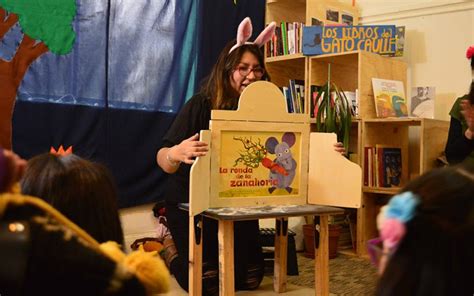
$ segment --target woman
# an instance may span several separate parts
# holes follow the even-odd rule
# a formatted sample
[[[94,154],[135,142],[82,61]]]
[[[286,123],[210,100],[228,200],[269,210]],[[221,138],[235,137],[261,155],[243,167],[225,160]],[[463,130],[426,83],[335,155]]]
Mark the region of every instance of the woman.
[[[199,141],[199,131],[209,129],[209,122],[212,109],[234,110],[238,107],[239,96],[248,85],[256,81],[270,79],[265,69],[263,51],[259,48],[272,37],[275,27],[274,23],[267,27],[253,43],[246,42],[252,34],[252,29],[250,19],[246,17],[239,26],[237,37],[237,44],[235,41],[228,43],[221,53],[209,77],[199,93],[193,96],[181,110],[167,134],[163,140],[164,144],[157,154],[157,163],[166,173],[171,174],[166,191],[166,214],[172,237],[168,236],[164,241],[165,251],[165,260],[182,288],[188,291],[188,271],[189,235],[188,213],[178,209],[177,204],[189,202],[189,174],[191,165],[196,157],[203,156],[207,153],[208,147],[207,143]],[[262,279],[264,270],[262,251],[258,241],[259,231],[258,220],[234,223],[234,252],[238,252],[238,259],[235,263],[235,287],[239,290],[257,289]],[[217,224],[215,220],[204,218],[204,226],[203,275],[203,294],[218,294],[218,267]]]
[[[467,58],[471,60],[471,68],[473,72],[473,80],[470,87],[470,93],[457,99],[450,112],[451,120],[448,137],[448,139],[445,150],[446,157],[449,163],[452,164],[459,163],[465,161],[474,163],[474,46],[470,46],[468,49],[466,54]]]

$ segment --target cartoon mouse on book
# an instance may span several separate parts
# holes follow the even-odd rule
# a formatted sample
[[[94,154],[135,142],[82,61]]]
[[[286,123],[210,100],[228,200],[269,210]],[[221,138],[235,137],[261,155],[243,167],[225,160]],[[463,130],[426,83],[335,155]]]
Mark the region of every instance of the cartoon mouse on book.
[[[296,141],[296,135],[292,132],[287,132],[283,134],[281,143],[274,137],[268,138],[265,143],[265,147],[268,153],[277,155],[273,163],[277,164],[273,167],[279,167],[284,168],[279,170],[270,168],[270,173],[269,177],[272,181],[277,180],[276,186],[268,188],[269,193],[273,193],[276,188],[282,188],[286,189],[290,194],[293,190],[290,186],[292,183],[296,173],[296,168],[297,164],[295,160],[292,155],[290,148],[294,145]]]

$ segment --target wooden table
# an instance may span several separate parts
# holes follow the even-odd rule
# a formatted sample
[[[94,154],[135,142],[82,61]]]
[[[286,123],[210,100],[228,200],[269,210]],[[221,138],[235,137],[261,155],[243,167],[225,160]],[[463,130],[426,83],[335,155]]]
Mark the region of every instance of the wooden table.
[[[234,221],[250,220],[272,218],[276,218],[274,279],[274,291],[279,293],[286,292],[287,250],[287,239],[288,217],[301,216],[315,216],[315,252],[316,256],[315,265],[315,295],[329,295],[329,261],[328,216],[342,214],[343,209],[333,207],[312,205],[305,205],[267,206],[238,208],[217,208],[209,209],[198,215],[190,218],[190,228],[189,278],[189,295],[202,295],[202,230],[202,216],[218,220],[219,264],[219,295],[235,295],[234,276],[234,257],[233,253],[234,239]],[[180,204],[179,207],[184,210],[189,210],[189,204]]]

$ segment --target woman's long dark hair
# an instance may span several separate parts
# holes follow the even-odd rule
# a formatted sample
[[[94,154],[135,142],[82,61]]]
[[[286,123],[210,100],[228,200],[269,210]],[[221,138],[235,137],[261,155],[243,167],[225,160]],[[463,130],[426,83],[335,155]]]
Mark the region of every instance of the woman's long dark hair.
[[[208,97],[211,101],[212,110],[213,109],[235,110],[238,106],[239,94],[232,86],[230,82],[230,77],[240,62],[242,57],[245,52],[249,52],[256,57],[261,67],[265,69],[265,73],[261,80],[269,80],[269,76],[265,68],[263,50],[256,45],[252,44],[246,44],[234,49],[230,54],[229,51],[236,42],[235,40],[228,43],[221,52],[216,63],[213,68],[210,75],[206,79],[201,88],[201,93]]]

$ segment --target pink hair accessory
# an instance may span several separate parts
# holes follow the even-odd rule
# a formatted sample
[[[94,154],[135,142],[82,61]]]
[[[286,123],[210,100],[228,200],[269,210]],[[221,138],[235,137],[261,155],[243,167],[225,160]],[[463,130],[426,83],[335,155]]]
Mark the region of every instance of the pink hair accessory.
[[[471,59],[474,55],[474,45],[472,46],[471,46],[467,49],[466,53],[466,57],[469,59]]]
[[[404,223],[397,219],[391,218],[387,218],[383,223],[380,233],[381,237],[383,241],[384,247],[388,247],[390,249],[397,246],[400,240],[405,236],[406,230]]]
[[[247,17],[238,25],[237,36],[237,43],[230,49],[229,53],[230,53],[237,48],[245,44],[254,44],[260,47],[262,46],[272,38],[274,34],[276,26],[276,22],[271,22],[259,35],[254,42],[248,42],[248,41],[252,34],[252,30],[253,30],[251,21],[249,17]]]

